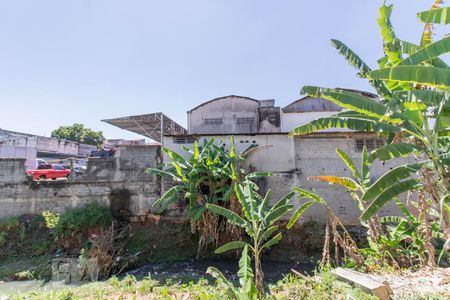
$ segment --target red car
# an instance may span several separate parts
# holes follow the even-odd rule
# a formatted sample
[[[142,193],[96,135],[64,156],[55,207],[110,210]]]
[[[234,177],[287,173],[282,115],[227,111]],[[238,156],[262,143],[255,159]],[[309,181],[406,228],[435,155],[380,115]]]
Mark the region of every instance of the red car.
[[[60,165],[56,164],[42,164],[37,167],[37,169],[33,170],[29,170],[28,169],[27,174],[32,175],[34,180],[41,180],[52,179],[54,180],[58,178],[67,178],[70,174],[70,170],[67,169]]]

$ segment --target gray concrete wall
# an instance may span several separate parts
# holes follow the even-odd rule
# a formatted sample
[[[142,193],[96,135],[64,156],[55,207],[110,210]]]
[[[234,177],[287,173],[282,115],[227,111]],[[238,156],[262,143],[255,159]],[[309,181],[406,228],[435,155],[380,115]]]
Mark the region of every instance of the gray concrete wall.
[[[145,169],[156,166],[160,161],[160,146],[120,146],[115,157],[106,159],[94,159],[89,161],[87,173],[70,181],[55,181],[35,182],[25,176],[24,159],[0,159],[0,218],[19,216],[23,214],[36,214],[46,210],[61,212],[70,207],[78,207],[89,201],[96,201],[110,206],[114,214],[122,216],[137,216],[146,215],[151,209],[151,205],[160,195],[160,179],[155,176],[145,173]]]
[[[295,172],[276,172],[272,177],[268,179],[267,187],[272,189],[274,201],[282,196],[293,187],[298,187],[318,194],[324,198],[343,223],[347,225],[359,225],[359,220],[360,212],[356,203],[346,189],[337,185],[330,185],[326,183],[307,180],[309,176],[328,175],[353,177],[345,164],[336,153],[335,149],[339,148],[347,153],[359,168],[361,163],[361,153],[355,151],[355,136],[348,133],[348,136],[340,135],[309,138],[297,138],[293,139],[295,151]],[[402,163],[413,159],[404,159],[400,161],[390,162],[383,164],[376,162],[372,165],[371,172],[372,181],[376,180],[383,174],[390,169]],[[302,218],[303,222],[312,219],[321,222],[326,222],[326,217],[324,208],[316,204],[306,212]],[[380,211],[380,215],[396,215],[400,212],[393,203],[389,203]],[[302,204],[306,200],[296,199],[296,207]],[[260,154],[255,153],[254,160],[263,159],[262,157],[256,157]],[[364,136],[371,137],[370,135],[359,135],[355,135],[360,137]],[[265,156],[266,159],[271,156]]]
[[[354,160],[356,165],[360,167],[361,153],[356,151],[355,140],[362,138],[379,138],[374,134],[347,132],[337,133],[323,133],[301,138],[290,138],[284,134],[234,135],[236,150],[239,154],[253,145],[260,146],[258,150],[249,155],[245,163],[247,170],[273,171],[273,176],[261,181],[262,191],[272,189],[272,203],[296,187],[316,192],[325,199],[345,224],[350,225],[358,225],[360,212],[355,202],[344,188],[336,185],[330,185],[326,183],[309,181],[307,177],[321,175],[352,176],[350,172],[337,154],[335,149],[339,148],[343,150]],[[387,171],[397,165],[413,160],[411,157],[383,164],[375,162],[372,168],[372,181],[374,181]],[[319,206],[315,205],[302,217],[303,222],[311,219],[321,222],[326,220],[325,209]],[[182,150],[182,146],[193,147],[188,144],[174,144],[172,139],[167,137],[164,143],[167,148],[174,150],[186,157],[190,157],[188,153]],[[226,147],[230,147],[229,136],[200,136],[198,139],[201,146],[204,140],[213,138],[224,141]],[[381,210],[381,215],[394,215],[400,213],[394,204],[390,203]],[[295,202],[297,208],[305,201],[297,198]],[[171,159],[164,154],[164,162]]]
[[[13,183],[11,184],[18,183],[24,183],[27,179],[25,173],[25,158],[0,158],[0,184]]]

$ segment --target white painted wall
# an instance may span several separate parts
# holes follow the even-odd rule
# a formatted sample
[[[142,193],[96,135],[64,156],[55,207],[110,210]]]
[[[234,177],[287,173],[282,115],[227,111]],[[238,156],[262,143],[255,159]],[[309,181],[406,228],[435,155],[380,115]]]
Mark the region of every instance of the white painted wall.
[[[25,165],[27,169],[33,169],[37,166],[35,166],[37,154],[36,143],[37,137],[24,137],[16,136],[12,140],[6,141],[0,144],[0,158],[21,158],[25,159]]]
[[[207,134],[212,133],[227,134],[232,132],[236,133],[243,132],[257,132],[257,109],[259,106],[259,102],[240,97],[231,96],[218,99],[205,104],[191,111],[188,115],[189,133],[194,134]],[[249,130],[249,126],[240,126],[236,124],[236,118],[255,118],[255,122],[250,131]],[[219,125],[210,125],[204,124],[205,118],[223,118],[223,124]]]
[[[282,112],[282,117],[281,115],[282,120],[281,124],[282,124],[281,132],[288,132],[302,125],[304,125],[318,118],[331,116],[339,112],[327,111],[321,112],[313,112],[291,113],[286,113]],[[322,130],[318,132],[348,132],[351,130],[345,129],[341,129],[331,128],[329,129]]]

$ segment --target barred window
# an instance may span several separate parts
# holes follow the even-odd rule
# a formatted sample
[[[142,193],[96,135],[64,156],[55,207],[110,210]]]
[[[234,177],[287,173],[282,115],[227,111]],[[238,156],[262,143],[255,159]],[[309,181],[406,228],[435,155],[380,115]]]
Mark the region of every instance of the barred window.
[[[355,139],[355,151],[358,152],[362,152],[364,145],[366,148],[368,152],[372,151],[385,145],[385,140],[381,139],[367,138],[363,139]]]
[[[271,123],[275,123],[278,119],[278,115],[274,113],[272,113],[268,115],[268,121]]]
[[[239,125],[250,124],[254,124],[255,122],[255,118],[253,117],[248,117],[246,118],[237,118],[237,124]]]
[[[223,124],[223,119],[221,118],[205,118],[204,120],[204,124],[207,125],[219,125]]]
[[[195,137],[191,136],[176,136],[178,137],[174,137],[173,140],[174,144],[192,144],[196,141]]]

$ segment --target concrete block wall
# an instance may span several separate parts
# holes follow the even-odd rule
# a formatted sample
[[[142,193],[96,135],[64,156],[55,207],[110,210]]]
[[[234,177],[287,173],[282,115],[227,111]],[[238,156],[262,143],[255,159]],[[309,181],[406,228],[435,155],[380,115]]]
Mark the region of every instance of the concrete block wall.
[[[356,203],[346,189],[338,185],[331,185],[327,183],[308,180],[308,177],[313,176],[327,175],[352,177],[351,172],[335,151],[338,147],[350,156],[359,169],[361,162],[361,153],[355,151],[355,134],[341,134],[319,137],[309,137],[291,139],[295,150],[295,169],[278,172],[274,172],[273,176],[268,178],[265,187],[272,189],[272,201],[275,201],[283,196],[295,186],[318,194],[326,200],[328,204],[345,225],[359,225],[360,212]],[[390,161],[385,163],[375,162],[371,168],[371,181],[375,181],[383,174],[394,167],[407,162],[412,162],[413,158],[405,158],[400,160]],[[321,222],[326,222],[326,212],[323,206],[315,204],[303,215],[301,221],[306,221],[311,219]],[[290,164],[289,156],[274,152],[263,156],[259,153],[255,153],[252,159],[254,165],[258,166],[263,165],[263,159],[269,160],[276,155],[281,166]],[[390,202],[380,210],[380,215],[397,215],[401,212],[394,203]],[[298,198],[294,201],[297,208],[306,201]],[[374,135],[357,134],[358,137],[374,138]],[[255,164],[258,160],[262,163]]]
[[[322,182],[316,182],[308,180],[308,176],[329,175],[353,177],[351,173],[336,152],[336,148],[340,148],[350,156],[359,168],[361,160],[361,152],[356,151],[355,138],[378,138],[374,134],[346,132],[340,133],[321,133],[304,137],[290,138],[285,134],[234,135],[237,153],[242,152],[252,145],[262,146],[259,150],[255,151],[246,158],[245,165],[246,169],[254,171],[271,171],[274,175],[261,181],[261,191],[265,192],[270,188],[272,192],[271,202],[274,202],[288,193],[293,187],[297,187],[315,192],[324,198],[345,225],[358,225],[360,212],[356,203],[345,189],[337,185],[332,185]],[[413,161],[412,157],[399,160],[389,161],[384,164],[376,162],[371,166],[371,180],[375,181],[388,170],[400,164]],[[306,221],[311,219],[321,222],[326,221],[325,209],[315,204],[305,213],[301,220]],[[174,144],[171,138],[167,137],[164,141],[166,147],[188,157],[189,153],[182,151],[181,146],[193,147],[191,145]],[[230,141],[229,136],[223,135],[198,137],[199,145],[203,145],[203,140],[213,138],[224,141],[225,147],[230,148]],[[388,203],[381,211],[381,215],[395,215],[400,213],[394,203]],[[306,201],[297,198],[294,202],[297,208]],[[171,159],[164,153],[164,162]]]
[[[47,210],[61,213],[67,208],[81,206],[90,201],[96,201],[111,207],[113,214],[127,217],[136,216],[142,216],[148,214],[154,201],[160,197],[160,179],[153,175],[146,174],[144,169],[156,166],[160,161],[160,148],[156,146],[127,146],[118,151],[115,157],[103,159],[94,159],[86,174],[77,178],[73,181],[54,181],[36,182],[29,179],[25,176],[24,159],[0,159],[0,218],[15,217],[25,214],[36,214]]]
[[[22,183],[26,181],[25,165],[26,159],[24,158],[0,158],[0,185],[6,183]]]
[[[0,185],[0,218],[11,217],[16,217],[25,214],[37,214],[47,210],[50,211],[60,213],[67,209],[82,206],[91,201],[95,201],[110,206],[116,215],[133,216],[146,215],[151,209],[151,205],[159,196],[159,187],[156,182],[142,183],[109,183],[103,182],[93,183],[67,182],[57,181],[52,182],[9,184]]]

